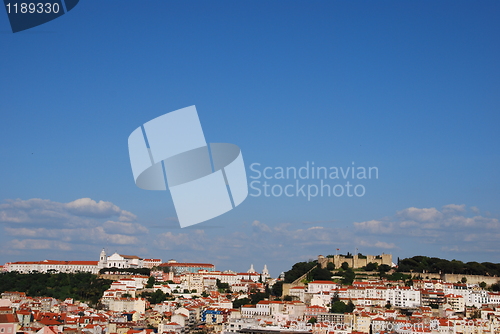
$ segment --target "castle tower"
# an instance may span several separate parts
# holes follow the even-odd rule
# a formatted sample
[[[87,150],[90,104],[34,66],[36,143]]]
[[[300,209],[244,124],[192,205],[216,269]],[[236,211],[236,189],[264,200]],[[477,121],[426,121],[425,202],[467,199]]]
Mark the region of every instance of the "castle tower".
[[[107,256],[105,251],[104,248],[103,248],[100,254],[100,258],[98,264],[98,268],[101,269],[107,267]]]

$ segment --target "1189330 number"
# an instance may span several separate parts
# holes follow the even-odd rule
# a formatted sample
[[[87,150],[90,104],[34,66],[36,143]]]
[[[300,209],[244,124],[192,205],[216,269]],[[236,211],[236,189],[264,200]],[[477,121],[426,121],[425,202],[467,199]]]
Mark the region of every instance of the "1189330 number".
[[[20,13],[23,14],[27,13],[32,14],[36,13],[40,14],[43,13],[50,14],[52,13],[57,14],[60,10],[60,5],[57,3],[7,3],[6,6],[8,14],[16,14]]]

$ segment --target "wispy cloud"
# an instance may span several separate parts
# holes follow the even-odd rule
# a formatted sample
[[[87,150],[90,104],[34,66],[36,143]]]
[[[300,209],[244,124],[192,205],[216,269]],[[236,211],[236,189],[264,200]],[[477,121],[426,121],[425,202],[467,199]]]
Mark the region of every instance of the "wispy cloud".
[[[493,244],[500,234],[500,223],[498,219],[479,215],[479,210],[473,206],[468,213],[465,205],[450,204],[444,206],[439,210],[435,208],[418,208],[412,207],[398,211],[395,215],[381,219],[353,223],[358,235],[372,235],[381,238],[388,237],[398,240],[411,238],[417,243],[435,244],[440,245],[442,250],[453,251],[476,248],[466,244],[482,241],[482,245]]]
[[[62,203],[44,199],[35,198],[26,200],[16,199],[15,200],[9,199],[5,201],[6,203],[0,204],[0,222],[6,223],[29,224],[34,224],[47,222],[68,224],[81,223],[86,223],[88,218],[107,218],[118,217],[118,221],[132,221],[136,219],[135,215],[122,209],[110,202],[101,201],[97,202],[89,198],[83,198],[67,203]]]
[[[148,233],[148,228],[138,223],[132,222],[136,216],[112,203],[103,201],[95,201],[89,198],[83,198],[67,203],[63,203],[37,198],[26,200],[7,200],[6,203],[0,204],[0,221],[4,226],[4,233],[15,238],[6,242],[11,249],[39,249],[70,250],[82,244],[97,244],[101,246],[110,244],[121,245],[132,245],[140,243],[137,235],[143,235]],[[117,221],[105,219],[116,217]]]

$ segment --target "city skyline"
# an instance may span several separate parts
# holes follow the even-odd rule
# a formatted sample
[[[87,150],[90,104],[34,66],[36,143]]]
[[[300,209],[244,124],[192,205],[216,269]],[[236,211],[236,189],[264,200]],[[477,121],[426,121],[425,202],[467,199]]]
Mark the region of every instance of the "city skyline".
[[[274,277],[295,263],[334,253],[338,247],[343,252],[370,254],[392,253],[395,258],[423,255],[468,261],[500,263],[500,200],[499,111],[500,3],[495,1],[387,2],[237,2],[157,1],[120,4],[108,1],[99,3],[82,2],[64,16],[34,28],[13,34],[6,14],[0,15],[0,41],[7,52],[0,53],[2,130],[0,134],[0,263],[45,260],[86,260],[104,248],[124,254],[176,259],[180,262],[209,262],[221,269],[244,270],[251,262],[259,269],[266,263]],[[237,207],[223,215],[181,230],[170,193],[141,190],[133,182],[126,138],[138,126],[165,113],[196,104],[205,137],[214,143],[232,143],[241,148],[249,184],[249,196]],[[279,177],[280,168],[298,171],[313,164],[328,169],[327,177]],[[377,168],[377,177],[358,177],[361,168]],[[325,194],[307,197],[307,191],[323,190]],[[264,182],[276,191],[264,196]]]

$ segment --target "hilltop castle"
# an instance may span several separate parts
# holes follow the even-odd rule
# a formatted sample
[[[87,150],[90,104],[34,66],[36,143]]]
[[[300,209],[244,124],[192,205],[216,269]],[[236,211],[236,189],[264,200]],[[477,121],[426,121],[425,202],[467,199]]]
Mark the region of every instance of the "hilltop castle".
[[[350,268],[356,269],[361,268],[365,266],[369,263],[376,263],[379,265],[385,264],[391,266],[392,266],[392,254],[382,254],[380,255],[354,255],[350,256],[340,255],[333,255],[326,257],[322,255],[318,255],[318,262],[322,268],[326,268],[328,263],[333,263],[336,268],[340,268],[343,262],[347,262]]]

